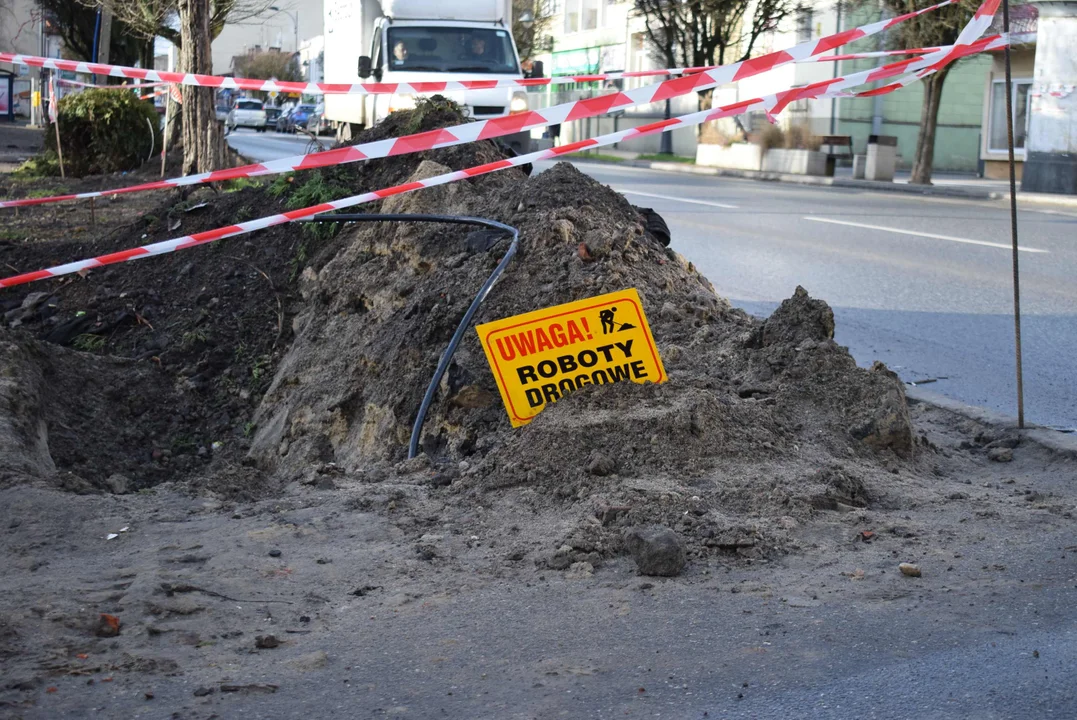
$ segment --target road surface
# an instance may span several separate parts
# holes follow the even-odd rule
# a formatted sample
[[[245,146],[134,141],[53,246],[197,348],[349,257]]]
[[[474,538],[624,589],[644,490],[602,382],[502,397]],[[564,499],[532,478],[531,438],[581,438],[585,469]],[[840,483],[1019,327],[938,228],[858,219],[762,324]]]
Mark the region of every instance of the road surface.
[[[751,313],[766,315],[799,284],[834,307],[838,338],[863,366],[881,359],[907,382],[928,383],[930,389],[966,403],[1016,415],[1012,277],[1008,211],[1004,204],[835,188],[820,188],[681,174],[595,163],[579,163],[581,169],[623,193],[636,205],[654,208],[665,217],[673,235],[672,247],[694,262],[721,294]],[[1071,375],[1072,359],[1077,353],[1077,211],[1038,209],[1020,211],[1025,409],[1027,422],[1069,428],[1077,427],[1077,384]],[[260,161],[302,152],[307,140],[268,133],[238,132],[228,139],[239,152]]]

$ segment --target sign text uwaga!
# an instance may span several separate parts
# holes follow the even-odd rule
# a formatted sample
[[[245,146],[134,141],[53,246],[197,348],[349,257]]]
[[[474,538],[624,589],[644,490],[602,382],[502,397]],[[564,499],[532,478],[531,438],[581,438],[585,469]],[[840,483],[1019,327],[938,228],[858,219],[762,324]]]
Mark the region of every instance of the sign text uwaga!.
[[[637,292],[629,289],[532,312],[477,326],[477,330],[513,426],[518,427],[528,422],[548,404],[581,387],[624,381],[661,383],[667,379]]]

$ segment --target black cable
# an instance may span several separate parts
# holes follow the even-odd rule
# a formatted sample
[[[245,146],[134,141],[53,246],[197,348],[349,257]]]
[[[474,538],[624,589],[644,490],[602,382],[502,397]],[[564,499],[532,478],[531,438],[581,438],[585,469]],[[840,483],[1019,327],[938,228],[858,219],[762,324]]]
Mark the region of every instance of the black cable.
[[[436,222],[450,224],[477,225],[501,231],[511,235],[511,243],[503,258],[482,286],[460,322],[439,362],[434,375],[423,397],[412,431],[409,444],[408,459],[417,456],[420,437],[425,417],[441,379],[446,371],[454,353],[477,310],[517,251],[519,238],[519,229],[490,219],[467,216],[448,216],[425,214],[334,214],[315,216],[298,222],[362,222],[385,221],[414,222]]]

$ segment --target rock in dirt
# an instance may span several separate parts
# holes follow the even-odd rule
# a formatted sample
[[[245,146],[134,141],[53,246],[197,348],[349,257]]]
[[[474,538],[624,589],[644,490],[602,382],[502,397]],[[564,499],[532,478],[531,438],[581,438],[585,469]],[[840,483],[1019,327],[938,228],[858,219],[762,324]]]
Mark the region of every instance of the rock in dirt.
[[[594,566],[589,562],[574,562],[565,573],[565,579],[584,579],[592,576],[594,572]]]
[[[130,480],[125,476],[118,473],[114,473],[105,480],[106,487],[114,494],[124,494],[128,492],[131,485]]]
[[[100,615],[94,627],[94,633],[97,637],[106,638],[120,636],[121,622],[119,618],[110,614],[100,614]]]
[[[1011,448],[1003,447],[996,447],[989,450],[987,456],[990,461],[1002,463],[1012,462],[1013,458],[1013,451]]]
[[[898,568],[904,576],[911,577],[921,577],[922,575],[920,567],[918,565],[910,563],[901,563]]]
[[[616,462],[608,456],[598,451],[594,451],[590,456],[587,467],[587,471],[592,475],[603,477],[608,476],[616,472]]]
[[[281,642],[276,636],[272,635],[260,636],[261,635],[255,637],[255,647],[259,649],[272,649],[280,646]]]
[[[653,527],[631,529],[625,533],[625,545],[629,552],[635,559],[639,572],[644,575],[673,577],[680,574],[687,561],[685,541],[674,531],[665,526],[651,526]]]

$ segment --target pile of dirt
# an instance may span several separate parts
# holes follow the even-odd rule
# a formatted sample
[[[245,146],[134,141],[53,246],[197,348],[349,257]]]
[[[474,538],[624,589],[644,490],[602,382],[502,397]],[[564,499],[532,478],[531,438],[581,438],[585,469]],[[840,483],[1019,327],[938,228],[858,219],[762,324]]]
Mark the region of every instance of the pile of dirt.
[[[83,276],[69,276],[0,292],[0,341],[12,342],[39,358],[29,366],[64,366],[63,372],[47,370],[41,389],[24,390],[42,401],[42,416],[47,415],[56,474],[64,487],[113,491],[107,478],[118,473],[128,478],[128,491],[150,487],[168,479],[187,478],[229,492],[229,485],[204,480],[225,467],[230,478],[242,475],[240,496],[275,492],[279,487],[271,477],[253,483],[239,468],[254,428],[252,417],[280,359],[292,340],[292,320],[305,304],[297,290],[303,270],[319,270],[346,241],[332,226],[288,226],[141,263],[106,267]],[[13,210],[0,249],[6,268],[21,272],[219,227],[271,213],[404,182],[423,160],[418,155],[283,175],[271,183],[242,181],[193,190],[112,196],[96,200],[92,224],[88,202]],[[151,180],[149,171],[64,181],[8,179],[0,187],[10,198],[98,190]],[[447,104],[429,104],[419,113],[401,113],[356,140],[364,142],[462,122],[460,110]],[[473,149],[453,148],[430,153],[443,161],[464,165],[503,158],[494,143],[481,143]],[[68,454],[58,450],[66,436],[82,450]],[[103,400],[87,389],[95,387],[108,394]],[[22,377],[13,367],[8,376]]]
[[[462,508],[492,501],[573,518],[568,535],[543,538],[558,547],[550,566],[597,561],[620,550],[625,528],[658,523],[673,527],[689,540],[689,553],[766,554],[784,546],[783,531],[821,509],[858,506],[885,496],[885,478],[896,463],[911,462],[915,442],[900,381],[882,366],[862,370],[833,339],[834,315],[800,288],[765,322],[732,308],[693,267],[646,230],[644,218],[623,197],[564,163],[538,175],[510,170],[387,199],[381,212],[470,215],[497,219],[520,229],[520,251],[475,318],[479,323],[628,287],[639,290],[670,379],[664,386],[613,385],[588,388],[563,398],[522,429],[511,428],[475,332],[466,334],[430,411],[421,440],[423,460],[405,462],[407,442],[422,394],[446,345],[474,295],[503,254],[509,241],[458,225],[362,222],[339,229],[287,226],[203,248],[0,295],[8,321],[3,377],[13,378],[0,413],[0,441],[11,450],[10,477],[80,477],[62,486],[115,490],[147,487],[168,477],[228,497],[250,497],[331,473],[339,482],[400,483],[441,503]],[[16,243],[3,251],[11,264],[30,267],[227,224],[275,208],[305,205],[503,158],[495,144],[485,142],[306,173],[221,194],[205,188],[182,200],[163,198],[154,219],[90,244],[60,240]],[[455,108],[435,103],[391,119],[358,139],[362,142],[459,122]],[[17,422],[6,419],[22,407],[33,408]]]

